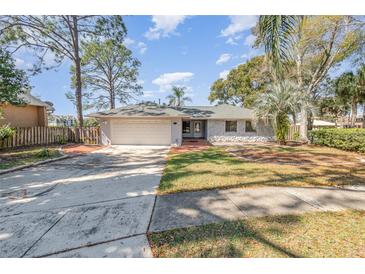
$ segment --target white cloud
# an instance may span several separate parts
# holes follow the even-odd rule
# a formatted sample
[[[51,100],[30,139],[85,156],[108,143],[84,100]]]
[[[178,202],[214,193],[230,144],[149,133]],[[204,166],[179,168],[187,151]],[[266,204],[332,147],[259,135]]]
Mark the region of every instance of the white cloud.
[[[149,30],[145,33],[145,37],[150,40],[156,40],[161,38],[162,37],[167,37],[171,34],[174,34],[176,29],[177,28],[179,24],[183,23],[186,18],[186,16],[179,15],[175,16],[159,16],[155,15],[151,17],[154,24],[154,26],[149,28]]]
[[[219,73],[219,78],[226,79],[230,71],[229,70],[225,70]]]
[[[165,90],[170,89],[172,85],[175,85],[187,82],[191,80],[193,78],[194,74],[190,72],[175,72],[173,73],[165,73],[161,75],[157,78],[152,81],[152,83],[159,86],[161,90]]]
[[[255,49],[253,48],[249,50],[245,53],[241,55],[242,56],[240,57],[246,61],[256,56],[262,55],[263,54],[263,50],[261,49]]]
[[[252,46],[253,46],[256,40],[256,36],[251,34],[249,35],[245,38],[245,45]]]
[[[142,55],[146,52],[147,48],[147,45],[143,42],[138,42],[131,38],[127,37],[124,41],[124,45],[127,47],[132,47],[138,50],[141,55]]]
[[[132,45],[135,44],[135,40],[132,39],[128,37],[127,36],[124,40],[124,45],[127,47]]]
[[[48,50],[45,55],[44,54],[43,61],[44,65],[49,66],[54,66],[58,64],[55,61],[55,56],[53,52],[52,54],[52,52]]]
[[[25,61],[23,59],[19,58],[16,57],[15,60],[15,66],[18,68],[22,68],[23,64],[24,66]]]
[[[154,93],[156,92],[152,91],[148,91],[150,90],[146,91],[143,91],[143,97],[145,98],[149,98],[154,97]]]
[[[231,59],[232,55],[227,53],[223,53],[225,54],[221,54],[217,61],[216,60],[216,64],[218,64],[219,65],[227,62]]]
[[[230,37],[226,40],[226,44],[234,45],[238,45],[238,43],[237,43],[235,38],[231,37]]]
[[[14,59],[16,68],[24,70],[26,69],[30,69],[32,68],[32,64],[27,62],[23,59],[19,57],[15,57]]]
[[[257,21],[257,16],[230,16],[230,24],[228,27],[221,31],[221,36],[226,37],[232,36],[243,31],[248,30],[253,27],[254,27]]]
[[[140,54],[142,54],[142,55],[146,52],[147,48],[147,45],[145,43],[141,42],[140,41],[137,45],[137,47],[139,50]]]

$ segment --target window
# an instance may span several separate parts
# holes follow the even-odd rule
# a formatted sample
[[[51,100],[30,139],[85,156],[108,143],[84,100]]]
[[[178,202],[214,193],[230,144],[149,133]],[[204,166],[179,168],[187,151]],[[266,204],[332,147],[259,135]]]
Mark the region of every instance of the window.
[[[253,126],[252,123],[252,121],[245,121],[245,132],[254,132],[256,131]]]
[[[183,133],[190,133],[190,121],[183,121],[182,127]]]
[[[237,121],[226,121],[225,124],[225,131],[228,132],[237,132]]]

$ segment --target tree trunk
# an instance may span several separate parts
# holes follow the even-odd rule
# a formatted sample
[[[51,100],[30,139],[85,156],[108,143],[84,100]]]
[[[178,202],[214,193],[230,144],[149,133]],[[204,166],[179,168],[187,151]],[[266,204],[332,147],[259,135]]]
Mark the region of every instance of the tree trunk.
[[[365,128],[365,103],[363,106],[363,115],[362,128]]]
[[[309,113],[308,118],[308,122],[307,126],[308,130],[312,130],[313,129],[313,125],[314,121],[312,120],[314,120],[313,115],[312,113]]]
[[[74,41],[75,61],[74,59],[75,69],[76,85],[75,94],[76,104],[77,114],[77,118],[79,123],[79,127],[83,127],[83,119],[82,98],[82,91],[81,70],[81,62],[79,54],[79,45],[78,34],[79,36],[78,29],[78,25],[76,16],[72,16],[73,21],[73,25],[74,29],[73,28]]]
[[[110,93],[110,109],[115,109],[115,95],[113,90],[111,90]]]
[[[356,126],[355,125],[357,114],[357,105],[356,101],[352,101],[351,108],[351,126],[352,128]]]
[[[303,106],[301,107],[301,111],[300,134],[300,140],[303,142],[308,142],[308,129],[307,125],[308,121],[308,116],[307,109]]]

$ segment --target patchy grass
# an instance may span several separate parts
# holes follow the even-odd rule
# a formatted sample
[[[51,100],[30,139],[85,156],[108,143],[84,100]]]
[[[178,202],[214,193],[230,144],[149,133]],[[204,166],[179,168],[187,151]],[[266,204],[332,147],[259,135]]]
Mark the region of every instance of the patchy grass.
[[[365,257],[365,211],[345,211],[343,212],[333,212],[311,213],[298,216],[294,215],[264,217],[220,223],[182,229],[178,229],[149,235],[149,239],[154,257],[284,257]]]
[[[48,148],[47,152],[44,147],[33,147],[31,148],[15,149],[7,151],[0,151],[0,170],[5,169],[11,168],[22,165],[27,164],[33,163],[49,159],[61,156],[60,152],[55,148]]]
[[[182,153],[170,153],[166,167],[159,188],[159,194],[187,191],[193,191],[220,188],[259,186],[335,186],[365,184],[365,163],[360,160],[365,158],[364,154],[353,153],[325,147],[309,146],[302,146],[294,147],[271,144],[249,145],[230,147],[211,147],[205,150]]]

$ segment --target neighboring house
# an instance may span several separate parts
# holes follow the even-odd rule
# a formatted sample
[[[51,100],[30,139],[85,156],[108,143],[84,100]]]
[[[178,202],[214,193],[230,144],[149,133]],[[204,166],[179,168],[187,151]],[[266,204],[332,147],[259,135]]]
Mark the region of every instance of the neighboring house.
[[[49,126],[62,127],[73,127],[77,125],[77,120],[74,116],[70,115],[49,115],[48,120],[48,124]]]
[[[335,123],[322,120],[318,120],[317,119],[313,120],[313,127],[317,128],[320,127],[336,127],[336,124]],[[296,123],[297,126],[300,126],[300,123]]]
[[[4,105],[0,105],[0,107],[2,110],[2,114],[0,118],[0,125],[9,124],[13,127],[26,127],[43,126],[47,126],[48,117],[48,112],[53,111],[53,107],[49,104],[46,103],[30,94],[30,92],[26,92],[20,96],[24,100],[24,104],[20,105],[14,105],[8,104]]]
[[[197,106],[179,108],[160,105],[153,103],[132,105],[108,111],[94,113],[86,116],[98,118],[101,128],[103,144],[162,145],[173,145],[177,146],[181,145],[184,138],[199,138],[206,139],[210,141],[236,141],[263,136],[269,137],[273,136],[273,131],[271,127],[263,122],[255,123],[254,115],[252,110],[230,105],[206,106],[197,107]]]
[[[349,128],[351,127],[351,121],[350,117],[343,117],[341,120],[340,118],[338,123],[340,127]],[[363,126],[363,117],[357,117],[355,123],[355,127],[358,128],[362,128]]]

